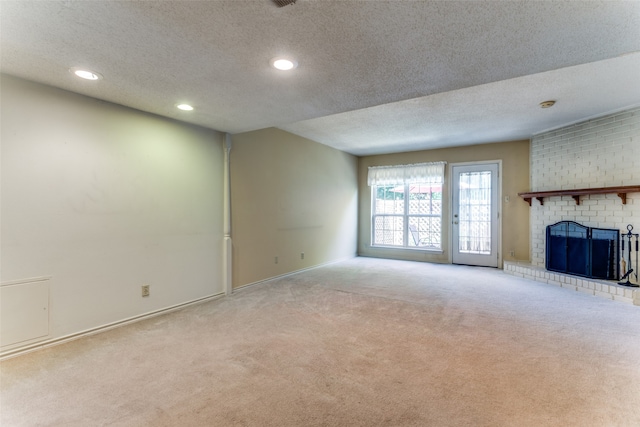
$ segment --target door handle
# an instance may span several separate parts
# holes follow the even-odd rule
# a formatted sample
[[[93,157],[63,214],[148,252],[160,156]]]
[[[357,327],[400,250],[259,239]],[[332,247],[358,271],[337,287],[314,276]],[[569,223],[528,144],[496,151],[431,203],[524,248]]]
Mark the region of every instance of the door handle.
[[[458,224],[458,221],[454,221],[454,224]]]

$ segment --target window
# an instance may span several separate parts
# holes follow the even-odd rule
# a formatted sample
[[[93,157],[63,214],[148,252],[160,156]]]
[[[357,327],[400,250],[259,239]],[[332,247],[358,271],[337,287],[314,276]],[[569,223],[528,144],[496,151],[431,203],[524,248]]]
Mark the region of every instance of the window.
[[[386,167],[370,167],[368,180],[372,190],[372,246],[382,246],[437,250],[441,250],[442,198],[442,189],[444,170],[444,162]]]

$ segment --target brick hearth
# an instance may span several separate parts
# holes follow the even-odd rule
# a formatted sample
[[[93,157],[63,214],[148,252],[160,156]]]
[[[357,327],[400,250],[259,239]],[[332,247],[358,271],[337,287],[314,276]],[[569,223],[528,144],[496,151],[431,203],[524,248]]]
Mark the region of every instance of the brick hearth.
[[[615,282],[586,278],[560,273],[548,271],[542,267],[534,266],[528,263],[518,262],[504,261],[504,272],[512,275],[577,291],[604,298],[636,305],[640,307],[640,288],[633,288],[619,285]]]

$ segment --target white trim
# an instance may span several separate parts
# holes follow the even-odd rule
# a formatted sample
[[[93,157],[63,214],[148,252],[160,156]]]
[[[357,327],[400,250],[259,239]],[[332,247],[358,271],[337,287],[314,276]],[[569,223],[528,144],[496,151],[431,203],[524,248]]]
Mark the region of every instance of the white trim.
[[[234,292],[242,290],[271,281],[298,274],[304,272],[327,266],[345,261],[351,259],[356,258],[360,255],[355,254],[352,256],[343,258],[336,260],[297,270],[279,275],[264,279],[254,282],[250,283],[234,288]]]
[[[454,166],[468,166],[490,164],[498,164],[498,175],[497,179],[498,183],[498,193],[497,208],[498,212],[497,249],[497,268],[503,268],[502,239],[502,226],[503,222],[502,203],[502,195],[503,163],[502,159],[497,159],[495,160],[478,161],[451,163],[447,165],[448,172],[446,176],[449,178],[449,201],[448,205],[449,213],[449,240],[448,257],[449,263],[453,264],[453,234],[452,230],[453,220],[453,185],[452,170]]]
[[[207,302],[224,296],[224,292],[211,295],[183,303],[178,304],[139,315],[130,317],[125,319],[64,336],[8,350],[0,353],[0,361],[10,358],[26,354],[38,350],[51,347],[107,331],[112,329],[130,324],[182,309],[189,306]]]
[[[54,276],[42,276],[40,277],[28,278],[9,281],[0,283],[0,287],[17,285],[31,283],[51,280]]]
[[[233,291],[232,281],[233,283],[232,271],[233,259],[233,249],[231,221],[231,187],[230,158],[232,146],[232,138],[230,134],[226,132],[225,136],[224,159],[223,192],[223,229],[224,235],[222,251],[223,255],[223,281],[226,295],[230,295]]]
[[[415,184],[419,185],[423,183],[407,183],[403,184],[404,190],[403,204],[404,208],[402,214],[397,213],[389,214],[376,214],[377,188],[386,184],[375,184],[370,186],[371,201],[370,234],[370,242],[369,247],[374,248],[403,249],[418,250],[428,252],[438,252],[443,253],[442,245],[443,237],[442,225],[444,198],[444,186],[446,162],[442,162],[441,180],[438,184],[434,183],[425,182],[425,187],[432,187],[435,185],[440,185],[441,203],[441,210],[439,215],[429,214],[422,215],[409,213],[410,209],[409,197],[410,187]],[[409,233],[412,233],[409,222],[410,217],[418,218],[422,217],[427,218],[439,218],[441,222],[440,231],[440,248],[418,246],[409,246]],[[384,217],[387,216],[402,216],[404,225],[402,230],[403,234],[402,239],[404,245],[376,244],[375,241],[376,230],[375,223],[376,217]],[[429,203],[432,205],[433,199],[432,195]],[[420,243],[413,241],[417,245]]]

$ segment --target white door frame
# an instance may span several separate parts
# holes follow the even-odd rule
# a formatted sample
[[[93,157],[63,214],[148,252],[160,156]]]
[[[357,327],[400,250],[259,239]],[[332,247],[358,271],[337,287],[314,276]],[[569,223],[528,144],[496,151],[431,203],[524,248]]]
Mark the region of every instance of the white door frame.
[[[449,200],[448,204],[449,216],[449,242],[448,259],[449,263],[453,264],[453,250],[454,246],[453,237],[454,216],[453,207],[453,186],[453,166],[473,166],[489,164],[498,164],[497,191],[497,212],[498,216],[497,221],[497,268],[503,268],[502,245],[502,175],[502,159],[496,160],[492,160],[469,162],[449,163],[447,166],[447,175],[449,178]]]

